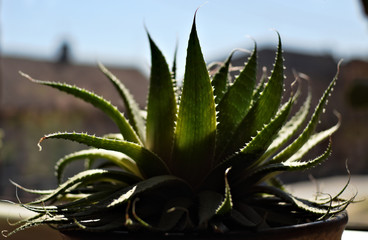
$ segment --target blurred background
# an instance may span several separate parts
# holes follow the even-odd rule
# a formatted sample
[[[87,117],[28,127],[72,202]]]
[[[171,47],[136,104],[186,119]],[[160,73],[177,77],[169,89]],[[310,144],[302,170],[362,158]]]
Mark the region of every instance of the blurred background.
[[[367,0],[340,0],[281,1],[271,0],[255,1],[247,0],[173,1],[161,0],[111,1],[85,0],[0,0],[0,124],[2,143],[0,151],[0,195],[2,199],[15,200],[15,187],[9,183],[9,179],[31,188],[47,189],[55,186],[53,167],[56,161],[65,154],[84,147],[77,144],[52,139],[43,144],[44,151],[38,152],[37,142],[44,134],[60,131],[76,131],[99,135],[118,131],[109,119],[89,105],[50,88],[35,85],[18,75],[19,70],[39,79],[66,82],[90,89],[110,100],[123,110],[124,106],[95,64],[101,61],[124,82],[135,96],[141,107],[145,107],[150,65],[150,53],[145,27],[167,58],[168,63],[172,62],[176,46],[178,46],[178,75],[179,81],[183,76],[186,50],[186,46],[195,10],[205,3],[199,10],[197,17],[197,30],[207,63],[224,60],[233,48],[253,49],[253,38],[258,44],[260,65],[272,69],[277,43],[276,29],[282,36],[287,77],[286,89],[294,79],[293,70],[309,75],[315,99],[319,98],[336,73],[338,61],[343,58],[338,83],[331,98],[326,112],[319,127],[324,129],[336,123],[337,119],[333,113],[334,109],[342,114],[342,127],[333,137],[333,154],[323,166],[302,174],[283,176],[286,183],[306,181],[311,175],[318,180],[342,175],[343,183],[347,180],[346,161],[353,176],[353,187],[360,185],[359,192],[368,196],[368,188],[364,185],[368,171],[368,15]],[[247,57],[241,54],[236,54],[233,62],[235,66],[242,65]],[[359,216],[362,222],[368,223],[368,208],[365,204],[366,218]]]

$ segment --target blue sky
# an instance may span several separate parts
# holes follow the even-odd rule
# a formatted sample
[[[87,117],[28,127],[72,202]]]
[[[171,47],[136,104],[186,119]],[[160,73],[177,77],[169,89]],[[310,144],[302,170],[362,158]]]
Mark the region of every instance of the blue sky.
[[[197,17],[198,33],[206,60],[211,61],[227,55],[234,48],[251,48],[252,42],[249,36],[256,40],[259,46],[276,46],[277,38],[275,32],[269,29],[275,29],[280,32],[285,49],[308,51],[320,54],[331,54],[338,58],[358,57],[368,59],[368,19],[363,16],[359,0],[311,0],[307,1],[285,0],[207,0],[142,0],[128,1],[110,0],[106,1],[98,0],[1,0],[0,44],[2,53],[6,55],[34,56],[40,58],[52,59],[62,41],[67,40],[71,45],[75,61],[94,63],[98,61],[108,64],[133,66],[147,72],[150,64],[148,43],[144,25],[170,62],[177,42],[179,43],[179,66],[184,65],[186,45],[195,10],[205,3],[199,10]]]

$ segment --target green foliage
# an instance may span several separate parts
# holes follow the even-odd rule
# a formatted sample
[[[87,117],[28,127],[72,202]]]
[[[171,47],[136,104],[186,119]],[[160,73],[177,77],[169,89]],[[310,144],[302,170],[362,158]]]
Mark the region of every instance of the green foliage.
[[[283,172],[306,170],[321,164],[331,154],[331,143],[321,155],[311,159],[305,159],[306,154],[321,142],[330,139],[341,123],[316,133],[316,127],[337,79],[337,73],[325,91],[314,111],[310,114],[311,97],[310,90],[298,110],[291,111],[300,95],[300,88],[283,101],[284,81],[282,47],[280,35],[274,68],[268,80],[264,76],[257,82],[257,49],[256,45],[243,69],[235,79],[231,80],[229,75],[232,53],[214,76],[210,76],[203,57],[194,20],[188,44],[185,74],[181,91],[176,90],[176,64],[170,69],[162,53],[148,34],[152,64],[146,118],[123,83],[100,63],[100,68],[119,92],[125,106],[127,117],[108,101],[92,92],[65,84],[36,80],[22,73],[26,78],[35,83],[52,87],[77,97],[100,109],[115,122],[120,132],[99,137],[82,133],[62,132],[45,135],[38,144],[49,139],[61,139],[78,142],[91,148],[67,155],[57,162],[55,170],[59,185],[55,190],[34,190],[15,185],[28,192],[40,195],[38,199],[22,206],[37,213],[35,217],[19,222],[20,227],[12,233],[38,224],[50,224],[61,230],[109,231],[118,230],[134,231],[142,229],[168,232],[189,231],[218,231],[239,230],[254,231],[272,227],[306,222],[329,217],[345,209],[352,200],[341,200],[339,195],[326,199],[307,200],[296,197],[285,191],[276,176]],[[66,167],[74,161],[86,161],[86,169],[64,181],[63,174]]]

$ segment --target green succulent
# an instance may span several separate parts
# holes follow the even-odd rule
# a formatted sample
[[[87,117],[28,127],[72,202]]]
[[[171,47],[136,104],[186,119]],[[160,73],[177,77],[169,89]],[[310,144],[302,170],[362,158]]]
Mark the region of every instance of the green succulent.
[[[316,132],[315,130],[337,78],[337,74],[326,89],[314,110],[310,115],[311,92],[300,94],[302,84],[285,99],[282,48],[280,35],[274,67],[269,78],[264,74],[257,82],[257,48],[256,43],[246,65],[234,79],[230,78],[232,52],[214,75],[210,75],[202,54],[194,20],[188,43],[185,72],[182,87],[177,86],[175,78],[176,68],[170,69],[162,53],[148,34],[152,61],[148,99],[146,110],[142,111],[126,87],[110,71],[100,64],[100,68],[117,90],[125,104],[124,114],[104,98],[84,89],[61,83],[37,80],[21,73],[32,82],[52,87],[86,101],[102,111],[113,120],[120,132],[99,137],[83,133],[69,132],[59,132],[43,136],[38,144],[49,139],[65,139],[88,145],[88,149],[72,153],[60,159],[56,164],[55,172],[59,183],[57,188],[50,190],[34,190],[15,185],[26,191],[40,195],[35,201],[20,205],[38,214],[33,217],[19,222],[19,227],[10,234],[35,225],[50,224],[60,230],[111,231],[119,230],[128,231],[193,232],[257,231],[269,228],[325,219],[344,210],[352,200],[343,200],[340,196],[346,186],[335,196],[321,195],[313,201],[299,198],[286,191],[277,177],[280,173],[309,169],[325,161],[331,153],[331,143],[321,155],[310,159],[305,159],[308,152],[323,141],[328,139],[338,129],[340,122],[326,130]],[[71,162],[86,160],[86,169],[63,181],[63,171]],[[297,99],[305,95],[301,104],[295,104]]]

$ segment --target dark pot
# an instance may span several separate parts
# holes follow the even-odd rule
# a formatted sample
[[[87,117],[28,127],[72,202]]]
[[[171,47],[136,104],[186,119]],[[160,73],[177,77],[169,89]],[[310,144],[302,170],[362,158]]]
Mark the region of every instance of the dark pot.
[[[263,239],[282,240],[286,240],[290,239],[297,240],[340,240],[348,220],[348,215],[345,211],[327,220],[285,227],[281,227],[270,230],[255,233],[235,232],[224,234],[165,234],[143,233],[145,234],[119,232],[107,233],[86,233],[78,232],[65,234],[65,239],[76,240],[88,239],[89,240],[105,239],[112,240],[144,240],[148,239],[153,240],[157,239],[178,240],[205,240],[209,239],[214,240],[259,240]]]

